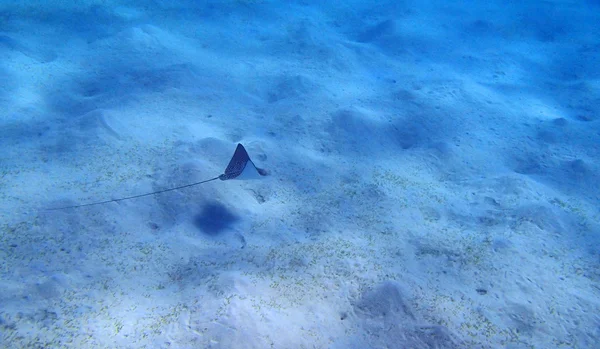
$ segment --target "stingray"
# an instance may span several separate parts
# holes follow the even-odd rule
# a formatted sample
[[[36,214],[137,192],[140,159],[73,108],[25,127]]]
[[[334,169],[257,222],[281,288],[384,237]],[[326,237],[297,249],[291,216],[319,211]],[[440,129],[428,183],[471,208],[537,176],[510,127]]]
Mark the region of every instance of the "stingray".
[[[241,180],[258,179],[268,175],[268,172],[264,169],[256,167],[243,145],[238,143],[235,151],[228,165],[223,173],[216,177],[198,182],[160,190],[148,193],[114,199],[76,205],[53,208],[47,210],[57,210],[70,209],[116,202],[154,195],[177,190],[191,187],[216,180],[218,179],[222,181],[238,179]]]

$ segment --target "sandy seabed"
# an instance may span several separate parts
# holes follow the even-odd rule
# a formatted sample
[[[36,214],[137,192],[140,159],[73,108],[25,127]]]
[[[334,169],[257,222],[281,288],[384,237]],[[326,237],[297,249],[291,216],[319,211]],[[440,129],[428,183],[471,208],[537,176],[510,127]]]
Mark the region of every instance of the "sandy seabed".
[[[600,340],[600,161],[600,4],[596,1],[501,2],[387,1],[378,2],[260,1],[158,1],[154,2],[85,1],[73,2],[0,2],[0,347],[15,348],[593,348]],[[270,171],[266,179],[218,181],[147,197],[67,210],[48,209],[137,195],[213,178],[223,172],[238,142],[245,146],[255,164]]]

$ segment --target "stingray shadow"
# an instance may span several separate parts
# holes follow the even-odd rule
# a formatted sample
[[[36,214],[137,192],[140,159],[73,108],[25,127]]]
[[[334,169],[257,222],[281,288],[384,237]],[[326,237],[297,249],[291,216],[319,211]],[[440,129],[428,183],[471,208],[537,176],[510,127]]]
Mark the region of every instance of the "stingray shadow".
[[[201,212],[194,217],[194,225],[207,235],[214,236],[218,235],[231,228],[239,219],[239,217],[231,212],[228,208],[221,204],[216,202],[206,204],[202,209]]]

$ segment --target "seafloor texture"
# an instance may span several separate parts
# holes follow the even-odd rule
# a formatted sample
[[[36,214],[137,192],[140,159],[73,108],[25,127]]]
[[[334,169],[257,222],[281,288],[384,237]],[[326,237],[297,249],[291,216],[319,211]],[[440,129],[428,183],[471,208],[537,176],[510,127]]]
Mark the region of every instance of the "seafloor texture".
[[[596,1],[165,1],[37,1],[0,1],[0,346],[8,348],[465,348],[594,348],[600,341],[600,3]],[[256,164],[271,173],[261,181],[215,181],[178,191],[102,205],[51,211],[47,209],[146,193],[212,178],[223,172],[237,143],[243,143]]]

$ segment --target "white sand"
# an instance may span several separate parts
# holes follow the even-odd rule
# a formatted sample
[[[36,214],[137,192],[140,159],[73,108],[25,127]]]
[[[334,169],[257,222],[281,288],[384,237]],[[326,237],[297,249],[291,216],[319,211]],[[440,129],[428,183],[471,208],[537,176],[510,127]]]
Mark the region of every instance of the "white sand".
[[[1,347],[151,348],[594,348],[600,340],[600,67],[600,4],[596,1],[497,2],[449,4],[445,1],[333,2],[220,1],[131,3],[89,0],[75,3],[38,1],[0,3],[0,267],[0,343]],[[188,189],[138,199],[76,209],[51,211],[47,208],[120,198],[213,178],[223,172],[238,142],[244,144],[256,164],[269,170],[271,176],[259,181],[215,181]]]

